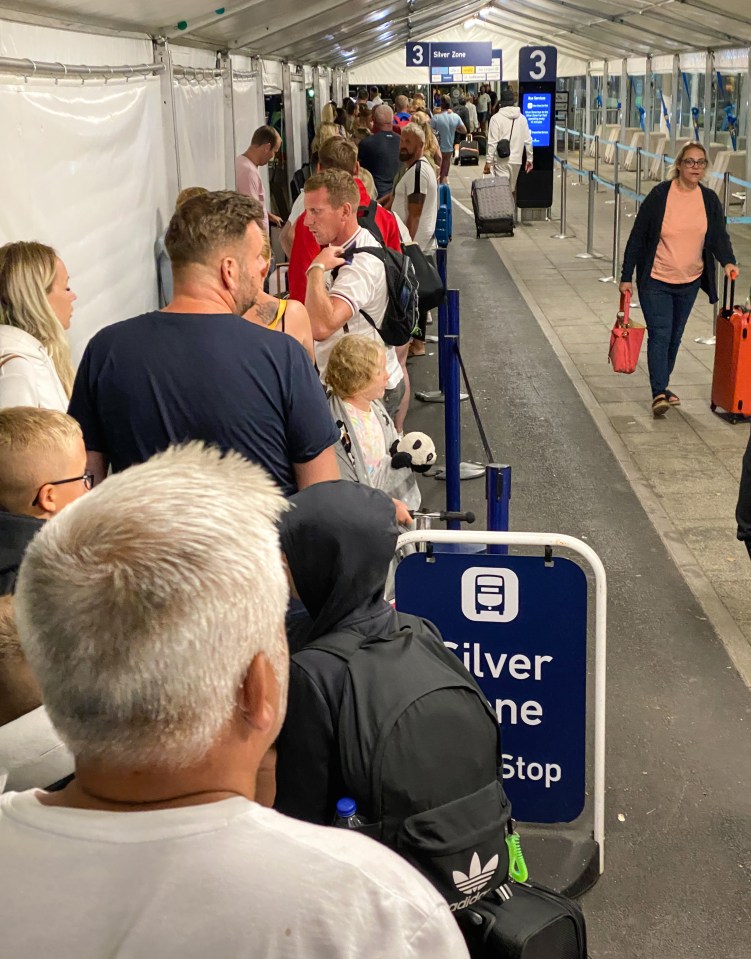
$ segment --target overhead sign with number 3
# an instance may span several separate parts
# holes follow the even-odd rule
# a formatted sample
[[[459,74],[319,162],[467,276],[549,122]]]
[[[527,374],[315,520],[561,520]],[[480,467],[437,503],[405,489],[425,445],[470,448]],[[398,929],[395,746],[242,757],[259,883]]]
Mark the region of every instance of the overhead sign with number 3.
[[[557,48],[553,46],[529,46],[519,49],[519,82],[554,82],[557,77]]]

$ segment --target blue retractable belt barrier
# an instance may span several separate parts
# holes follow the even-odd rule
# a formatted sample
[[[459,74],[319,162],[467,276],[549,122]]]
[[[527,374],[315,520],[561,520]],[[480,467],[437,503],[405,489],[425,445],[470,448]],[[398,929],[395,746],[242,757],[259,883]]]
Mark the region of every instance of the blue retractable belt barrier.
[[[459,291],[452,289],[447,291],[446,334],[441,339],[439,350],[443,349],[443,389],[445,396],[446,489],[446,509],[450,512],[459,512],[461,508],[460,475],[461,461],[460,414],[460,371],[456,355],[459,333]],[[448,529],[458,530],[461,526],[457,520],[449,520]]]

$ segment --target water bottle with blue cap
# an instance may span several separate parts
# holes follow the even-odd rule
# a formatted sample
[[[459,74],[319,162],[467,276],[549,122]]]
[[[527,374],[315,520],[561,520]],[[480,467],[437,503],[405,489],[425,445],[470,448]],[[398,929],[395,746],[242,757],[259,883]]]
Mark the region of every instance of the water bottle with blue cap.
[[[357,814],[357,806],[355,800],[349,797],[345,797],[338,800],[336,804],[336,813],[333,824],[335,827],[349,829],[356,829],[366,825],[366,820]]]

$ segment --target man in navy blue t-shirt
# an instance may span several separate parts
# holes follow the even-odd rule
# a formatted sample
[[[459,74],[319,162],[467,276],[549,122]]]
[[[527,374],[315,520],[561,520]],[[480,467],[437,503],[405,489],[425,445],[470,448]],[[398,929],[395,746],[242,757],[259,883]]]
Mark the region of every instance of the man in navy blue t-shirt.
[[[339,478],[334,449],[339,437],[316,372],[301,345],[290,336],[255,325],[241,316],[253,305],[261,287],[263,209],[256,200],[230,192],[214,192],[191,198],[173,216],[165,239],[174,275],[174,297],[166,308],[106,327],[89,342],[78,370],[69,409],[81,425],[95,482],[103,480],[110,464],[115,472],[142,461],[171,445],[197,439],[239,453],[266,468],[287,495],[314,483]]]

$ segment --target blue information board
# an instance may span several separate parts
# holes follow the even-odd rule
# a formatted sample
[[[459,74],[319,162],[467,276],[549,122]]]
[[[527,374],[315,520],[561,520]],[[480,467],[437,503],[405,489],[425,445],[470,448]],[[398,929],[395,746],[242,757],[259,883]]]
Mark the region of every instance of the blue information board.
[[[492,42],[407,42],[406,47],[406,67],[423,67],[428,66],[449,71],[453,68],[474,68],[470,73],[475,73],[480,68],[493,66],[493,55]]]
[[[398,566],[396,578],[396,603],[398,610],[425,617],[437,625],[448,648],[452,649],[475,678],[497,714],[501,727],[505,787],[514,807],[514,817],[527,822],[571,822],[581,814],[585,801],[587,593],[586,575],[577,564],[561,557],[546,565],[544,558],[435,552],[410,554]]]
[[[520,83],[529,82],[548,82],[555,81],[557,77],[557,48],[553,46],[528,46],[520,48],[519,55],[519,71],[518,78]]]
[[[441,67],[472,66],[476,67],[492,65],[492,42],[434,42],[430,44],[430,65],[434,67]]]
[[[523,92],[522,97],[522,112],[526,118],[531,132],[533,147],[549,147],[551,140],[551,132],[553,125],[553,94],[549,92]]]

